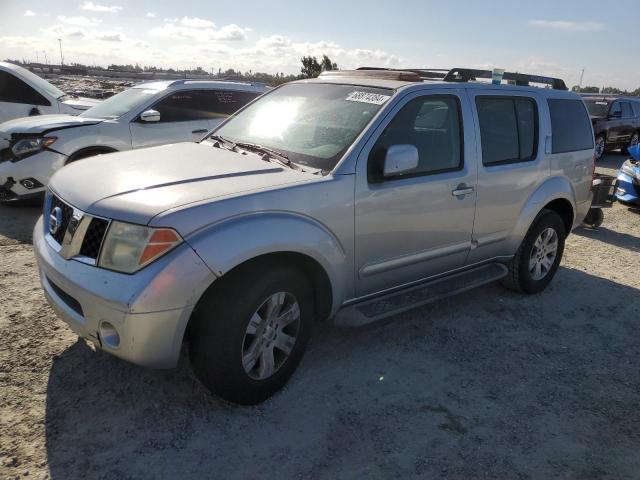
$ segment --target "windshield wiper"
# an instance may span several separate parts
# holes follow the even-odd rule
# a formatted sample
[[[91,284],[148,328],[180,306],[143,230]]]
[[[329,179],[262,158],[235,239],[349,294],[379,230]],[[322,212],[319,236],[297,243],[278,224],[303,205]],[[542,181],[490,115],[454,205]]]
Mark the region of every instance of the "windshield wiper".
[[[253,143],[243,142],[235,142],[235,145],[239,147],[247,150],[251,150],[263,153],[273,158],[278,158],[282,160],[289,166],[293,165],[288,156],[285,154],[271,148],[257,144]]]
[[[236,143],[222,136],[213,134],[209,136],[209,139],[216,141],[225,145],[230,145],[230,150],[234,150],[236,146]]]

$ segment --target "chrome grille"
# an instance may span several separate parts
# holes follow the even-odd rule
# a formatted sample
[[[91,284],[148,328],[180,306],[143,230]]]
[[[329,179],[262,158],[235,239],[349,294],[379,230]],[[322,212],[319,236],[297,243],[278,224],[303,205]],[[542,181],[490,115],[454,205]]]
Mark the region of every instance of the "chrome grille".
[[[85,213],[68,204],[52,192],[48,192],[45,202],[44,220],[45,236],[49,244],[62,256],[67,259],[74,259],[92,265],[96,265],[102,244],[109,225],[109,220],[93,216]]]

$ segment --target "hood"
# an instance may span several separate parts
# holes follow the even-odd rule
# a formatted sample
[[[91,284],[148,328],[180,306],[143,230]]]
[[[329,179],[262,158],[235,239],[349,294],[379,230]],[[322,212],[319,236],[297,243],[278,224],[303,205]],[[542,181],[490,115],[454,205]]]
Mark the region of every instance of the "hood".
[[[75,110],[79,110],[83,111],[88,109],[99,104],[102,100],[95,99],[83,97],[79,97],[75,98],[71,98],[63,100],[61,103]]]
[[[86,118],[75,116],[54,114],[56,115],[43,115],[27,117],[11,120],[0,124],[0,138],[5,138],[15,134],[40,134],[55,130],[79,126],[93,125],[104,121],[104,119],[92,118]]]
[[[49,185],[62,199],[79,209],[94,215],[140,224],[147,224],[157,215],[170,209],[205,200],[211,200],[296,183],[319,179],[318,175],[295,170],[262,160],[260,156],[250,153],[242,154],[214,147],[209,143],[181,143],[98,156],[73,163],[58,171],[52,178]]]

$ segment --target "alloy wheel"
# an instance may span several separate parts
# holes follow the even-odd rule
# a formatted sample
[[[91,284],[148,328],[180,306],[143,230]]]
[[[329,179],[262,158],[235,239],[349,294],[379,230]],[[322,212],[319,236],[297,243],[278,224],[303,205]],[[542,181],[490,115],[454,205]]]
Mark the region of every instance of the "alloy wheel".
[[[242,362],[245,373],[254,380],[264,380],[274,375],[288,359],[295,345],[300,327],[301,314],[298,302],[292,294],[284,292],[279,292],[273,294],[262,303],[252,316],[247,326],[242,346]]]
[[[558,236],[556,231],[552,228],[547,228],[543,230],[534,243],[529,260],[529,271],[533,280],[538,281],[543,279],[550,271],[556,259],[558,246]]]
[[[600,159],[603,156],[605,148],[605,140],[603,137],[599,137],[596,139],[595,152],[596,159]]]

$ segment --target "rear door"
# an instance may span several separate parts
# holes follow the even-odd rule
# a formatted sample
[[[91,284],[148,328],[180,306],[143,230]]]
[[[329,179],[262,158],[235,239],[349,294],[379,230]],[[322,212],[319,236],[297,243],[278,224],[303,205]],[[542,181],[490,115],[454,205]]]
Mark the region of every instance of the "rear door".
[[[512,254],[507,247],[508,240],[517,223],[524,204],[541,181],[549,176],[549,162],[544,160],[544,148],[540,139],[540,117],[542,108],[538,94],[531,92],[522,92],[512,95],[504,96],[504,90],[470,90],[471,103],[475,111],[475,123],[478,129],[478,154],[482,160],[478,164],[477,205],[473,236],[473,245],[467,263],[472,264],[492,258]]]
[[[475,205],[476,168],[475,161],[475,139],[470,111],[463,91],[454,88],[411,93],[396,105],[368,142],[358,158],[356,178],[355,210],[356,292],[359,297],[462,267],[470,248]],[[419,153],[419,165],[412,171],[401,176],[382,178],[381,167],[387,150],[391,145],[415,145]]]
[[[12,119],[24,117],[31,115],[57,113],[57,105],[52,105],[50,101],[32,87],[22,80],[11,73],[6,71],[0,71],[0,123]]]
[[[211,109],[207,106],[210,91],[205,90],[182,90],[172,92],[147,109],[157,110],[160,114],[160,122],[143,122],[137,116],[130,124],[133,148],[145,147],[164,144],[188,141],[197,141],[203,138],[210,129],[209,119],[212,115]]]

